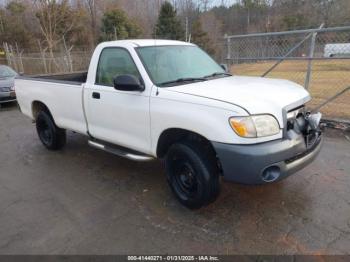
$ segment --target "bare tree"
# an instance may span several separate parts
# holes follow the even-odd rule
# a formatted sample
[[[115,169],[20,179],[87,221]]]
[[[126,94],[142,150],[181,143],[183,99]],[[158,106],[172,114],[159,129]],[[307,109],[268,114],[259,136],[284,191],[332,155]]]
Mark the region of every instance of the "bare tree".
[[[70,7],[68,1],[64,0],[59,2],[55,0],[36,0],[34,3],[34,10],[38,19],[40,30],[45,40],[48,50],[50,56],[49,71],[52,72],[52,61],[57,67],[57,64],[54,58],[54,50],[56,46],[63,38],[67,33],[71,31],[74,25],[74,21],[68,21],[68,18],[70,18]]]

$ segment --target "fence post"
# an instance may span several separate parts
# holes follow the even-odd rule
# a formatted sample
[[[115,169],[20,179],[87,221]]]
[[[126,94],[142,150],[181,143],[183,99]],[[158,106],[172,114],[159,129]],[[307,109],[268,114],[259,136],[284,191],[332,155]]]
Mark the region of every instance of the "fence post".
[[[46,61],[46,56],[45,54],[47,49],[46,47],[43,51],[40,40],[37,40],[38,42],[40,53],[41,57],[45,72],[46,75],[48,72]]]
[[[227,54],[226,59],[229,72],[230,70],[231,72],[231,63],[232,65],[231,56],[231,41],[230,37],[226,36],[228,35],[226,33],[224,37],[226,39],[227,49]]]
[[[9,49],[10,57],[12,61],[12,65],[15,70],[16,71],[18,72],[19,71],[18,64],[18,58],[17,58],[12,46],[13,45],[9,45]]]
[[[6,42],[4,43],[3,44],[4,49],[7,62],[7,64],[8,66],[12,67],[12,65],[10,55],[10,51],[7,43]]]
[[[308,60],[308,65],[307,72],[305,80],[305,82],[304,86],[307,91],[309,88],[311,77],[312,64],[314,56],[316,40],[317,36],[317,32],[314,32],[311,39],[310,50]],[[324,27],[324,23],[322,23],[319,28],[320,29],[322,29]]]
[[[71,51],[73,48],[73,46],[72,46],[68,49],[67,45],[66,44],[65,38],[63,35],[63,42],[66,55],[67,59],[67,68],[69,72],[73,72],[73,63],[71,55]]]
[[[17,60],[19,60],[18,65],[18,69],[19,73],[23,74],[24,72],[24,68],[22,56],[23,54],[23,50],[21,51],[19,51],[19,48],[17,42],[14,44],[16,44]]]

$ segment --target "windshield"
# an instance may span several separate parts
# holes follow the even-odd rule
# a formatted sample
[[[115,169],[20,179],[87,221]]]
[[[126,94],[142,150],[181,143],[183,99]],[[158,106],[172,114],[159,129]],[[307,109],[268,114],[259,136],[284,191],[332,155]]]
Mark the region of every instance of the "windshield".
[[[154,84],[161,86],[169,86],[179,84],[189,83],[195,81],[205,81],[209,77],[225,76],[226,74],[222,67],[215,62],[208,54],[196,46],[178,45],[180,46],[161,46],[141,47],[137,48],[138,53]]]
[[[14,77],[18,74],[16,72],[7,66],[0,66],[0,78]]]

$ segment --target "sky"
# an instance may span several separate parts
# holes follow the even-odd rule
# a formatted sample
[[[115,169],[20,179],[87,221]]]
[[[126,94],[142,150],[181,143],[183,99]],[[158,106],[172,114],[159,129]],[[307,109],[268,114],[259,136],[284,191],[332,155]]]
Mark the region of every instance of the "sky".
[[[214,6],[219,5],[221,5],[222,1],[223,2],[227,5],[229,6],[237,2],[239,0],[214,0],[212,5]],[[4,5],[5,3],[9,1],[10,0],[0,0],[0,5]]]
[[[213,4],[214,5],[221,5],[222,1],[223,2],[227,5],[229,6],[237,2],[237,0],[222,0],[224,1],[220,0],[215,0]]]

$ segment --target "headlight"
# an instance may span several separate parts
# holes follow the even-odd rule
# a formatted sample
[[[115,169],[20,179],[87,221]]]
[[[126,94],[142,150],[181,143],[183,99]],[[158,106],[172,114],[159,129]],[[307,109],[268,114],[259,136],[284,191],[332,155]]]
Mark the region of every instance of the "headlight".
[[[254,115],[256,116],[242,117],[233,117],[229,119],[229,122],[234,131],[241,137],[252,138],[263,137],[275,135],[279,133],[280,129],[279,125],[277,121],[273,116],[269,115]]]
[[[12,91],[15,91],[15,86],[14,85],[10,87],[11,92]]]

